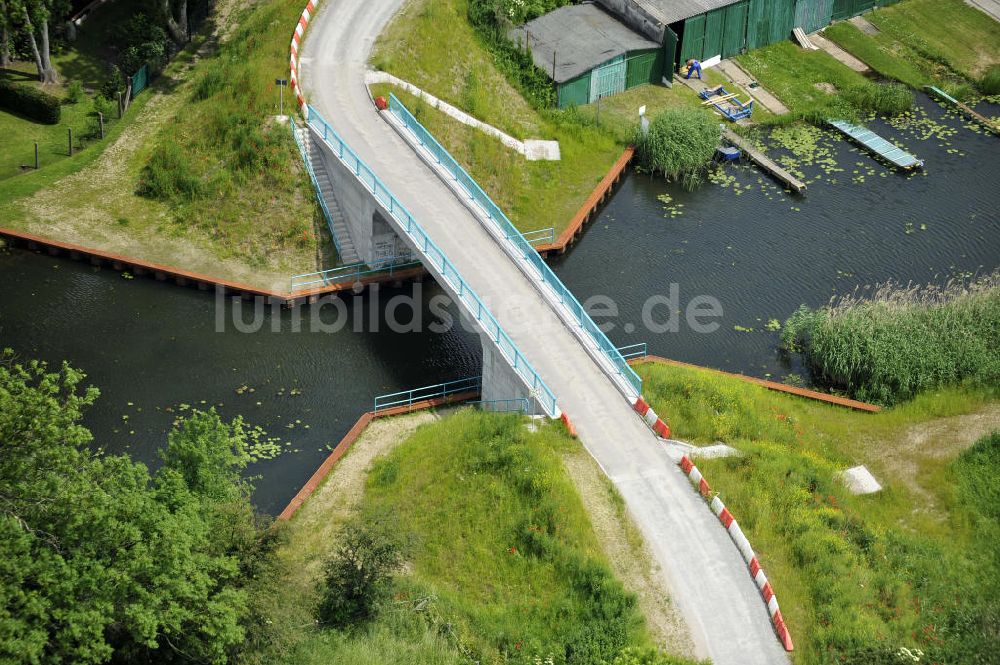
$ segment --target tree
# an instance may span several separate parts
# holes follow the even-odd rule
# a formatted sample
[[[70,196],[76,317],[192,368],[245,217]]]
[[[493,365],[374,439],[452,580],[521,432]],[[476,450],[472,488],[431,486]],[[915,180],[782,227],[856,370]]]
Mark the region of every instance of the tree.
[[[155,475],[126,456],[108,455],[93,447],[91,433],[79,424],[81,413],[99,396],[95,388],[80,389],[84,376],[64,363],[56,372],[39,362],[17,365],[6,351],[0,361],[0,662],[67,662],[87,664],[105,662],[228,662],[245,641],[254,603],[251,582],[273,560],[274,538],[249,503],[249,487],[238,475],[248,458],[242,422],[224,423],[215,412],[196,412],[172,431],[162,456],[164,465]]]
[[[45,83],[57,83],[57,73],[52,65],[50,56],[49,21],[51,17],[60,15],[66,11],[67,5],[66,0],[5,0],[8,4],[10,9],[9,13],[23,22],[23,27],[28,39],[37,68],[39,80]],[[36,38],[36,24],[41,45]]]
[[[324,565],[324,581],[321,600],[317,608],[317,618],[322,624],[339,627],[372,617],[378,603],[384,596],[389,587],[392,573],[402,564],[402,542],[398,535],[397,524],[387,515],[375,515],[353,520],[345,526],[340,537],[340,546]]]
[[[5,68],[9,66],[10,62],[10,34],[12,22],[7,2],[0,0],[0,68]]]
[[[168,30],[176,43],[183,44],[187,42],[189,37],[188,29],[187,0],[160,0],[161,8],[164,15]]]

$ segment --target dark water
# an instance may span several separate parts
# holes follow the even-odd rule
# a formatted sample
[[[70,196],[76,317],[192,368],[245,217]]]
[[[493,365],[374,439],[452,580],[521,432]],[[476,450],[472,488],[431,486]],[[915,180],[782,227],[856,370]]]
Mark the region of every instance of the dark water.
[[[213,406],[227,419],[241,414],[249,424],[260,426],[284,445],[280,456],[252,464],[249,473],[261,475],[254,498],[261,510],[278,513],[362,413],[371,409],[374,396],[479,373],[479,340],[459,330],[446,334],[392,332],[381,320],[378,332],[353,332],[357,318],[349,306],[343,329],[338,333],[291,332],[292,311],[278,311],[283,332],[272,332],[273,312],[263,309],[263,330],[241,334],[232,324],[230,304],[225,332],[217,333],[215,295],[144,279],[125,280],[117,272],[18,250],[0,256],[0,347],[12,347],[22,357],[59,362],[65,359],[88,374],[88,382],[101,388],[101,397],[84,418],[97,443],[111,452],[128,452],[137,460],[153,464],[174,418],[189,409]],[[413,288],[380,290],[380,302]],[[370,293],[361,299],[363,317],[369,317],[372,301]],[[433,283],[419,285],[429,297],[440,290]],[[332,324],[337,314],[328,307],[323,319]],[[243,314],[247,323],[253,320],[252,309]],[[407,310],[402,307],[401,322],[407,321]]]
[[[877,120],[867,123],[875,132],[897,142],[926,162],[925,172],[904,176],[829,132],[818,141],[830,154],[800,167],[810,182],[804,195],[788,195],[754,167],[729,165],[721,172],[730,183],[709,182],[692,192],[649,176],[631,175],[587,230],[585,237],[554,269],[581,300],[599,293],[612,297],[620,311],[609,337],[617,344],[648,342],[652,354],[752,375],[780,377],[803,370],[776,349],[780,333],[765,329],[770,318],[782,321],[800,305],[822,306],[834,295],[888,280],[926,282],[994,270],[1000,263],[1000,138],[980,133],[922,96],[909,127],[899,129]],[[641,310],[649,295],[667,294],[670,283],[678,284],[682,309],[697,294],[716,297],[724,310],[717,332],[696,333],[682,323],[677,333],[650,333],[642,324]],[[667,194],[684,207],[673,217],[658,196]],[[666,308],[655,309],[657,322],[666,317]],[[1000,108],[980,108],[986,115],[998,115]],[[791,153],[772,145],[771,156]],[[831,158],[843,172],[831,171]]]
[[[1000,138],[978,134],[924,99],[911,129],[896,129],[874,121],[873,129],[902,143],[927,163],[926,175],[901,176],[836,137],[822,136],[817,145],[831,151],[800,167],[811,182],[806,196],[788,196],[752,167],[726,167],[718,179],[691,192],[644,176],[630,176],[572,251],[560,259],[556,270],[582,301],[596,293],[612,297],[620,309],[610,339],[620,344],[647,340],[653,353],[722,369],[780,377],[795,369],[777,351],[778,332],[763,329],[770,318],[783,319],[800,304],[821,305],[834,295],[888,279],[925,281],[992,270],[1000,264],[1000,178],[995,160],[1000,154]],[[261,510],[279,512],[362,412],[371,409],[373,396],[479,373],[479,340],[457,329],[449,334],[391,332],[381,320],[378,332],[352,332],[359,320],[350,304],[345,328],[333,334],[290,332],[292,312],[265,313],[263,331],[240,334],[231,323],[217,334],[215,295],[144,279],[126,280],[117,272],[23,251],[0,253],[0,347],[13,347],[21,357],[69,362],[84,371],[103,394],[84,419],[99,445],[153,464],[174,418],[188,409],[215,406],[226,419],[239,415],[281,440],[283,454],[254,464],[250,471],[261,476],[255,498]],[[653,334],[641,328],[641,305],[651,295],[668,293],[670,283],[677,283],[681,308],[698,294],[717,297],[725,313],[716,332],[697,334],[682,324],[678,333]],[[382,289],[378,306],[362,297],[360,318],[382,311],[388,298],[404,290]],[[681,214],[672,216],[658,197],[669,193]],[[425,297],[439,292],[433,284],[423,284]],[[662,321],[667,311],[660,306],[654,317]],[[283,331],[270,332],[276,316]],[[844,172],[831,171],[831,158]]]

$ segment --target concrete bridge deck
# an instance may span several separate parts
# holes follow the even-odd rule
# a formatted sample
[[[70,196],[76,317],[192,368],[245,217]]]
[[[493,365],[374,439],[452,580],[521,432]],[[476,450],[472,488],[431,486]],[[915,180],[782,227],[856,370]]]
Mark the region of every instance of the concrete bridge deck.
[[[301,82],[311,102],[411,212],[481,297],[558,398],[559,405],[572,419],[582,441],[620,491],[660,565],[675,602],[688,623],[700,656],[708,656],[717,664],[782,663],[789,662],[775,635],[766,609],[740,555],[723,528],[619,390],[539,291],[466,207],[381,118],[372,105],[365,86],[366,62],[375,39],[402,4],[404,0],[330,1],[313,17],[299,63]]]

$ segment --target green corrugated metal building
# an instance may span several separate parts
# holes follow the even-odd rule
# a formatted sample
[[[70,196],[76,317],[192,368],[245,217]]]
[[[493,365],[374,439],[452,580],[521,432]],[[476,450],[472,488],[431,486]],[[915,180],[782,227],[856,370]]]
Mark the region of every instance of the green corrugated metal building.
[[[724,58],[790,38],[794,27],[802,27],[806,34],[821,29],[834,20],[848,18],[878,6],[891,4],[899,0],[598,0],[607,10],[632,28],[652,40],[663,44],[666,71],[675,71],[680,64],[692,58],[704,61],[717,56]]]
[[[630,28],[593,3],[565,6],[514,29],[508,35],[514,42],[528,48],[536,65],[549,74],[555,84],[559,108],[590,103],[602,98],[642,84],[661,82],[664,76],[665,52],[660,42],[651,40]]]

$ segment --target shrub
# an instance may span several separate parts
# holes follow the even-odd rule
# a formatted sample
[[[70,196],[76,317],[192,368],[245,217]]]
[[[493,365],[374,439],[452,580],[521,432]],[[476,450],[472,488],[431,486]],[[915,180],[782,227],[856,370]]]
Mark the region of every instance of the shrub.
[[[844,91],[845,98],[861,111],[867,113],[875,113],[887,115],[898,115],[910,109],[913,103],[913,92],[904,85],[899,83],[878,84],[868,82],[862,85],[851,87]]]
[[[201,195],[205,189],[202,181],[192,170],[189,161],[176,143],[165,143],[158,146],[153,152],[148,163],[143,169],[137,192],[141,196],[161,200],[169,200],[175,198],[192,199]]]
[[[321,599],[316,609],[317,618],[321,624],[341,628],[372,617],[379,603],[385,596],[390,586],[392,575],[402,563],[402,542],[398,535],[398,527],[386,514],[356,520],[344,526],[338,549],[324,564],[324,577]]]
[[[117,103],[108,99],[101,95],[96,95],[93,100],[93,110],[95,114],[100,114],[104,116],[105,120],[112,118],[117,111]]]
[[[68,87],[66,98],[67,103],[74,104],[78,103],[82,99],[84,92],[82,84],[79,80],[73,80]]]
[[[782,339],[785,348],[803,352],[817,380],[847,392],[860,399],[886,404],[892,404],[913,397],[917,392],[941,385],[970,381],[985,385],[998,385],[1000,379],[1000,301],[1000,275],[1000,271],[969,283],[950,283],[943,287],[904,287],[891,283],[880,286],[869,300],[847,295],[816,311],[803,307],[786,321]]]
[[[983,75],[979,82],[979,87],[984,94],[991,95],[1000,94],[1000,65],[994,64]]]
[[[117,66],[112,66],[111,70],[101,89],[100,94],[108,99],[116,99],[118,93],[124,91],[126,86],[125,81],[121,69]]]
[[[61,114],[61,103],[59,98],[30,85],[19,85],[6,81],[0,80],[0,107],[19,114],[36,121],[47,124],[58,124]]]
[[[719,126],[713,117],[699,109],[673,108],[661,112],[651,123],[646,134],[637,131],[635,142],[640,165],[651,171],[660,172],[669,177],[676,177],[702,168],[711,161],[721,134]]]

